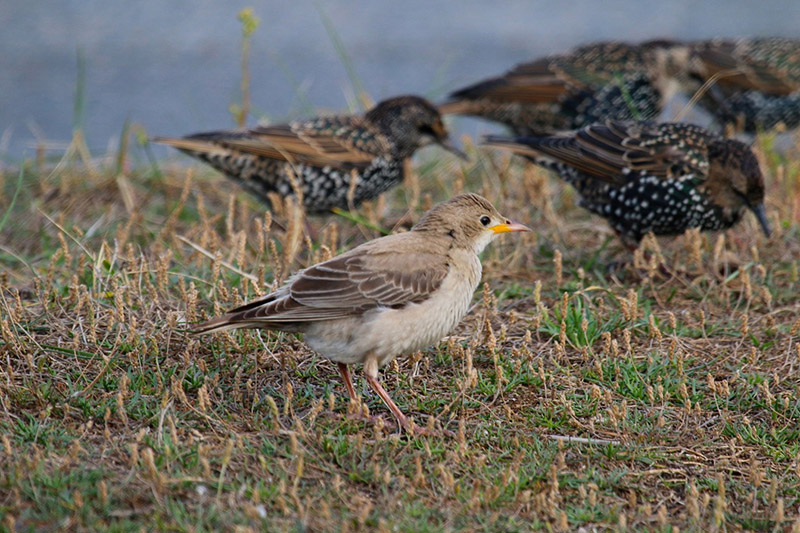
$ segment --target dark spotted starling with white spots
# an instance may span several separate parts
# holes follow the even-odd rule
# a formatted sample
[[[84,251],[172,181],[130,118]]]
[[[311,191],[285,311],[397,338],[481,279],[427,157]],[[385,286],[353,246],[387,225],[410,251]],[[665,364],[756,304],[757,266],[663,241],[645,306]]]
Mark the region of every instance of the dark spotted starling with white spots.
[[[726,139],[693,124],[609,121],[588,126],[576,131],[550,136],[513,138],[498,136],[487,137],[486,145],[511,150],[556,173],[576,189],[580,196],[579,205],[606,219],[628,248],[635,248],[648,231],[658,235],[682,234],[686,229],[717,230],[730,228],[740,220],[746,208],[754,213],[767,237],[770,232],[764,206],[764,180],[756,157],[746,145],[736,140]]]
[[[320,214],[336,208],[355,207],[365,200],[374,198],[403,181],[405,161],[418,149],[435,143],[461,157],[466,157],[449,143],[447,131],[436,108],[422,97],[402,96],[382,101],[363,115],[344,115],[326,116],[277,125],[261,126],[246,130],[220,131],[194,134],[183,138],[156,138],[156,142],[170,145],[209,164],[268,204],[270,192],[285,197],[301,198],[307,213]]]
[[[715,39],[690,43],[691,58],[688,63],[689,80],[694,80],[696,85],[685,89],[692,92],[706,82],[710,85],[700,101],[701,106],[707,109],[722,123],[731,123],[748,132],[771,128],[781,123],[790,128],[800,126],[800,40],[784,38],[765,37],[761,38]]]
[[[655,40],[636,45],[622,42],[599,42],[578,47],[567,53],[549,56],[519,65],[501,76],[488,79],[451,93],[449,100],[438,107],[442,113],[475,116],[505,124],[517,135],[544,135],[559,131],[576,129],[595,122],[608,119],[625,120],[642,120],[658,116],[679,85],[672,82],[673,71],[683,71],[688,52],[685,44],[663,40]]]

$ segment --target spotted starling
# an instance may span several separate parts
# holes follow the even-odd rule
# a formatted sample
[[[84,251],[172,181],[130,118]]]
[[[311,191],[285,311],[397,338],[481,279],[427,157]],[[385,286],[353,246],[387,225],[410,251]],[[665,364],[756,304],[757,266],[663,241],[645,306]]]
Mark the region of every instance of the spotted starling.
[[[414,427],[378,381],[378,370],[398,356],[419,350],[437,342],[457,325],[469,309],[473,294],[481,278],[480,253],[498,234],[530,230],[501,216],[487,200],[475,194],[464,194],[432,208],[411,231],[379,238],[361,245],[348,252],[299,272],[277,291],[197,326],[196,334],[236,328],[257,328],[304,333],[307,344],[324,357],[337,363],[350,398],[358,400],[347,368],[349,364],[363,363],[366,381],[382,399],[404,429],[411,432]],[[426,433],[418,427],[415,433]]]
[[[499,136],[488,137],[485,142],[492,146],[511,150],[558,174],[579,192],[579,204],[592,212],[605,218],[629,248],[636,248],[642,237],[650,231],[657,235],[682,234],[686,229],[716,230],[729,228],[740,220],[746,207],[752,210],[766,235],[770,233],[764,207],[764,180],[756,157],[746,145],[736,140],[726,139],[693,124],[608,121],[591,125],[576,131],[551,136],[510,138]]]
[[[707,109],[722,123],[731,123],[749,132],[771,128],[781,123],[792,129],[800,125],[800,40],[781,38],[743,38],[732,40],[718,39],[695,42],[690,45],[691,57],[688,63],[689,79],[696,81],[696,89],[704,82],[710,86],[701,99],[701,106]]]
[[[301,198],[307,212],[317,214],[336,208],[348,208],[375,197],[400,183],[404,177],[404,163],[417,149],[434,143],[462,157],[466,157],[448,142],[448,133],[436,108],[424,99],[416,96],[402,96],[383,101],[363,115],[325,116],[273,126],[261,126],[246,130],[199,133],[182,138],[156,138],[156,142],[170,145],[209,164],[268,204],[270,193]]]
[[[545,135],[558,131],[576,129],[601,120],[638,120],[651,118],[660,114],[677,86],[671,82],[670,69],[681,69],[680,60],[687,55],[685,46],[678,42],[659,40],[636,45],[620,42],[602,42],[581,46],[565,54],[548,56],[517,66],[503,75],[480,82],[452,93],[449,100],[440,106],[440,112],[447,114],[473,115],[505,124],[517,135]]]

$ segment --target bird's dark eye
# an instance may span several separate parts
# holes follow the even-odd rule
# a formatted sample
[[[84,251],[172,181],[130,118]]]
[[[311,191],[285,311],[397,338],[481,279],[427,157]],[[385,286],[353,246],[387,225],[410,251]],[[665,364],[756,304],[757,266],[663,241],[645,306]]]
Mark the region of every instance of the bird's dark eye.
[[[480,222],[483,226],[487,226],[489,225],[491,221],[490,217],[484,215],[480,218]]]

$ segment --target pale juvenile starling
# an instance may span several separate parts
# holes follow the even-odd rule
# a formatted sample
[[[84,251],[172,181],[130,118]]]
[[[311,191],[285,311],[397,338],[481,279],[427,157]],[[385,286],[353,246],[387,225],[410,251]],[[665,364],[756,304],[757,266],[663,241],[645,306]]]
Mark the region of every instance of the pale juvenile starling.
[[[220,131],[194,134],[183,138],[158,138],[154,141],[170,145],[207,163],[241,185],[269,205],[269,193],[275,193],[282,197],[301,197],[307,213],[317,214],[326,212],[336,207],[345,209],[377,196],[402,182],[404,175],[404,162],[418,149],[431,144],[437,144],[462,157],[466,157],[449,143],[447,131],[436,108],[424,99],[416,96],[402,96],[383,101],[363,115],[342,115],[326,116],[271,126],[261,126],[246,130]]]
[[[303,333],[306,343],[321,356],[336,362],[351,399],[357,400],[347,365],[362,362],[367,382],[386,404],[403,428],[410,430],[410,422],[389,396],[378,380],[378,369],[399,355],[414,352],[437,342],[457,325],[468,309],[482,272],[479,254],[496,235],[507,232],[530,230],[501,216],[487,200],[475,194],[464,194],[435,206],[408,232],[383,237],[366,243],[336,257],[298,272],[277,291],[197,326],[197,334],[235,328],[258,328]]]
[[[635,248],[646,232],[662,235],[682,234],[686,229],[716,230],[729,228],[738,222],[746,209],[750,209],[756,216],[765,234],[769,236],[770,231],[764,208],[764,180],[756,157],[746,145],[736,140],[726,139],[693,124],[609,121],[588,126],[576,131],[552,136],[515,138],[492,136],[486,139],[488,145],[513,151],[554,172],[574,187],[580,196],[579,205],[606,219],[629,248]]]
[[[700,101],[702,106],[708,110],[721,122],[734,124],[749,132],[771,128],[781,123],[790,128],[800,126],[800,40],[784,38],[759,38],[715,39],[691,43],[691,58],[688,64],[689,75],[697,84],[708,83],[709,87]]]
[[[517,135],[544,135],[558,131],[575,129],[604,119],[639,120],[655,117],[661,113],[665,105],[679,86],[671,80],[672,70],[680,70],[687,53],[684,44],[663,40],[636,45],[620,42],[602,42],[580,46],[565,54],[552,55],[519,65],[501,76],[489,79],[456,91],[450,95],[450,100],[438,107],[443,114],[472,115],[505,124]]]

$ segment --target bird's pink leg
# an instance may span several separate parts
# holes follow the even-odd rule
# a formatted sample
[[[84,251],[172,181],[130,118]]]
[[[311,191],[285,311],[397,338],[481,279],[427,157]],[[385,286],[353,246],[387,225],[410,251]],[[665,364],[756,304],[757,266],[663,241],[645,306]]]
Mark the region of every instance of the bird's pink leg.
[[[379,396],[390,410],[402,428],[408,433],[414,436],[433,435],[437,435],[454,436],[451,432],[444,430],[441,432],[435,431],[431,431],[424,427],[418,426],[411,427],[411,422],[394,402],[378,380],[378,360],[371,356],[365,359],[364,364],[364,374],[369,385]]]
[[[401,427],[403,427],[408,433],[412,433],[411,429],[410,422],[397,405],[393,401],[387,392],[376,377],[365,374],[366,379],[368,383],[384,402],[396,418]],[[416,428],[418,431],[424,428]]]
[[[339,362],[337,364],[339,372],[344,382],[348,392],[350,398],[353,402],[357,402],[358,400],[353,386],[348,368],[346,364]]]

